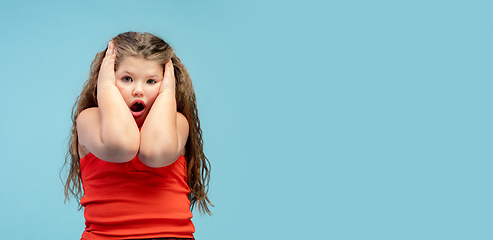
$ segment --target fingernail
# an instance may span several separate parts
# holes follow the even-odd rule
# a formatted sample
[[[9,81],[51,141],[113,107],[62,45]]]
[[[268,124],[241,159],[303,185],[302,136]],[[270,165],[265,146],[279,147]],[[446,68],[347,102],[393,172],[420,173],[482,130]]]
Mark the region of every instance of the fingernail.
[[[116,53],[116,49],[114,48],[114,44],[111,42],[109,42],[109,47],[110,45],[113,49],[112,52],[113,54]]]

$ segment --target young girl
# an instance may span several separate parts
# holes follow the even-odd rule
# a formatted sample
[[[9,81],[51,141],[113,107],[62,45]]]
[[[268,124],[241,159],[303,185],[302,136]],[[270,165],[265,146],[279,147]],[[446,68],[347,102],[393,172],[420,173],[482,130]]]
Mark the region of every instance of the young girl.
[[[84,85],[83,89],[74,106],[72,117],[73,124],[67,157],[71,159],[69,175],[65,184],[65,194],[66,200],[71,193],[85,209],[86,227],[81,239],[193,239],[194,228],[191,211],[196,204],[200,211],[210,214],[208,205],[212,206],[207,196],[210,165],[203,152],[202,134],[198,117],[194,91],[191,80],[186,69],[169,45],[161,39],[149,33],[125,32],[113,38],[105,51],[98,53],[92,63],[89,78]]]

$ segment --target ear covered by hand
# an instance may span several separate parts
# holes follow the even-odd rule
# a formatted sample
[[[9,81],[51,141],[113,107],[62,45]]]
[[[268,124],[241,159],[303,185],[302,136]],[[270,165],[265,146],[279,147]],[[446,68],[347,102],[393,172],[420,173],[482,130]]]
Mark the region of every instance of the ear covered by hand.
[[[116,53],[114,48],[114,44],[112,42],[108,42],[108,47],[101,65],[98,78],[98,84],[107,83],[117,84],[116,83],[116,78],[114,68],[115,67]]]
[[[163,80],[160,87],[159,93],[161,93],[165,91],[170,90],[174,93],[175,91],[175,79],[174,68],[171,58],[165,65],[164,75]]]

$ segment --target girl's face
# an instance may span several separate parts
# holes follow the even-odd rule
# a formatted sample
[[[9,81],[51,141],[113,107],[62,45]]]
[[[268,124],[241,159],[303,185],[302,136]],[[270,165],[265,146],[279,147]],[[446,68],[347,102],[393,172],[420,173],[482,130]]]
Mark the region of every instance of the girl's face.
[[[138,126],[142,125],[155,100],[158,95],[161,83],[163,79],[163,68],[159,63],[138,57],[127,57],[120,61],[119,66],[115,73],[116,77],[116,85],[135,119]]]

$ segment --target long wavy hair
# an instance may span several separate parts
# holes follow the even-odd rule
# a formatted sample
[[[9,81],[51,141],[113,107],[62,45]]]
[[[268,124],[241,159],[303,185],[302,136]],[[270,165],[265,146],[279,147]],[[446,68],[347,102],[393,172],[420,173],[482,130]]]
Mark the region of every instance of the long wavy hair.
[[[186,155],[188,174],[188,185],[191,191],[188,197],[191,203],[191,211],[196,204],[200,212],[211,214],[208,205],[213,206],[207,196],[209,180],[210,180],[210,164],[203,151],[203,146],[202,133],[198,116],[195,93],[193,87],[192,82],[187,70],[180,60],[174,53],[171,47],[164,40],[149,33],[129,32],[125,32],[113,38],[112,41],[115,47],[116,55],[115,69],[117,69],[120,62],[127,57],[140,57],[144,59],[159,62],[164,67],[167,62],[171,59],[174,67],[176,82],[176,95],[177,111],[183,114],[189,122],[189,133],[186,145]],[[64,186],[65,200],[69,199],[71,195],[76,199],[79,204],[79,209],[81,209],[80,200],[83,195],[81,180],[80,160],[77,127],[76,120],[80,113],[85,109],[98,106],[97,99],[97,81],[101,65],[107,49],[97,53],[91,65],[89,77],[84,84],[81,94],[77,98],[72,110],[72,120],[73,124],[69,138],[68,149],[65,159],[65,165],[71,165]]]

